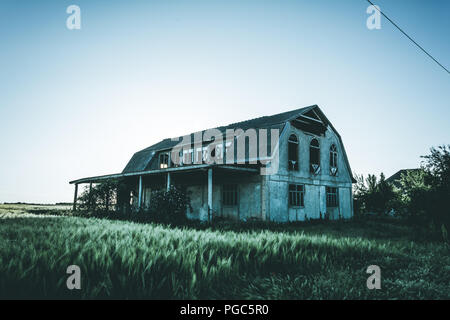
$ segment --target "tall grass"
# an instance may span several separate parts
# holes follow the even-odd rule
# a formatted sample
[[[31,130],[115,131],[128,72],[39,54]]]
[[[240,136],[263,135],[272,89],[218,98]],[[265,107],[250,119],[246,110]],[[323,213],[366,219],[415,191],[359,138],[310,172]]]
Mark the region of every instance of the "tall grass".
[[[409,298],[450,298],[449,257],[448,248],[441,244],[418,244],[406,241],[385,241],[357,236],[337,236],[334,232],[331,236],[326,233],[326,227],[322,227],[321,234],[301,231],[285,232],[264,230],[248,231],[197,230],[189,228],[171,228],[167,226],[88,218],[9,213],[0,213],[0,298],[147,298],[153,299],[242,298],[332,299]],[[371,291],[366,288],[366,267],[377,263],[382,269],[382,290]],[[66,268],[73,264],[81,267],[81,290],[68,290],[66,286]]]

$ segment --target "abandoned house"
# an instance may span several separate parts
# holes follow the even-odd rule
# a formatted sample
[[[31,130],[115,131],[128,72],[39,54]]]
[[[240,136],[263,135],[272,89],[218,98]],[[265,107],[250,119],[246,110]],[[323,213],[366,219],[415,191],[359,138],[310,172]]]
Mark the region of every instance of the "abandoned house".
[[[130,187],[124,196],[118,196],[117,208],[131,205],[134,210],[144,209],[150,205],[152,190],[167,189],[176,186],[186,191],[190,198],[191,204],[186,213],[189,218],[207,221],[219,217],[243,220],[255,219],[282,222],[324,218],[336,219],[353,217],[352,185],[354,181],[341,137],[317,105],[215,128],[215,132],[240,129],[244,139],[245,151],[238,160],[235,150],[237,144],[235,135],[229,140],[202,139],[200,146],[189,143],[184,144],[182,149],[174,153],[173,149],[180,144],[180,139],[166,139],[135,153],[121,173],[80,179],[69,182],[75,185],[74,210],[76,210],[76,201],[79,184],[95,184],[110,179],[123,178]],[[271,135],[267,145],[257,144],[257,153],[252,155],[249,150],[250,128],[258,133],[270,131]],[[211,145],[214,145],[211,153],[219,159],[227,159],[228,153],[233,154],[232,162],[206,162]],[[274,169],[262,174],[262,167]],[[179,154],[179,159],[175,162],[172,157]],[[278,162],[274,165],[275,156]]]

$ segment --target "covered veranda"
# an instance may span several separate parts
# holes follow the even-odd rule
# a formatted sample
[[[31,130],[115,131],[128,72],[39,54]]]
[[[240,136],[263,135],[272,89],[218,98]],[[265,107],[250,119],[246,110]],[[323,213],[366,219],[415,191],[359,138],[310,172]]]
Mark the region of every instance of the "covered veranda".
[[[199,183],[207,183],[207,189],[208,220],[211,218],[213,205],[213,176],[222,177],[231,174],[259,174],[259,168],[243,166],[235,165],[199,164],[197,165],[174,167],[130,173],[122,173],[91,177],[84,178],[71,181],[69,183],[74,185],[74,192],[73,211],[77,211],[77,204],[79,185],[88,184],[91,191],[93,184],[100,183],[110,180],[117,179],[124,179],[128,181],[130,185],[135,185],[137,190],[137,202],[135,206],[138,211],[143,207],[144,189],[144,182],[153,186],[164,187],[169,190],[172,185],[185,185]]]

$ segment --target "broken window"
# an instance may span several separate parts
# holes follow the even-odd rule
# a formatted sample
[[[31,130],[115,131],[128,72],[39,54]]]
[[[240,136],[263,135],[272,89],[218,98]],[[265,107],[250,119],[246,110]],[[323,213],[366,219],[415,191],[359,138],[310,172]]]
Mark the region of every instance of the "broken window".
[[[338,155],[336,145],[332,144],[330,148],[330,174],[333,176],[337,175],[338,168],[337,163],[337,159]]]
[[[204,147],[199,147],[197,148],[195,154],[192,156],[195,158],[195,162],[193,163],[198,164],[207,163],[208,159],[208,147],[206,146],[202,146]]]
[[[310,172],[314,174],[319,174],[320,172],[320,147],[319,143],[317,139],[313,139],[310,144]]]
[[[196,156],[195,163],[198,164],[202,164],[203,160],[203,152],[202,148],[197,148],[196,151]]]
[[[334,187],[326,187],[327,201],[327,207],[337,207],[338,205],[338,189]]]
[[[209,164],[213,163],[213,160],[215,156],[215,149],[216,151],[215,145],[211,144],[208,145],[203,147],[203,162]]]
[[[304,185],[289,184],[289,205],[292,207],[303,207],[304,205],[304,197],[305,189]]]
[[[288,143],[288,169],[291,170],[298,170],[299,166],[298,155],[298,140],[297,135],[293,134],[289,136]]]
[[[183,165],[184,163],[184,158],[183,154],[184,156],[183,150],[180,150],[179,153],[179,165]]]
[[[165,152],[159,155],[159,165],[160,169],[163,169],[168,168],[169,164],[169,153]]]
[[[225,148],[223,157],[225,157],[227,164],[232,163],[234,163],[235,160],[234,155],[234,148],[235,144],[231,141],[227,141],[225,144]]]
[[[222,193],[223,198],[222,198],[224,207],[225,206],[236,206],[238,203],[238,190],[237,185],[233,184],[229,185],[224,185],[223,188],[223,195]]]
[[[223,144],[217,144],[216,147],[217,153],[216,158],[218,161],[223,160],[223,154],[224,156],[223,147],[224,147]]]
[[[311,133],[317,135],[323,136],[327,129],[327,124],[318,113],[314,110],[310,110],[310,111],[303,114],[298,117],[298,118],[291,120],[291,124],[295,127],[305,132]]]
[[[182,152],[183,156],[182,160],[183,164],[184,164],[188,165],[193,164],[194,160],[194,151],[193,149],[189,149],[187,150],[183,150]]]

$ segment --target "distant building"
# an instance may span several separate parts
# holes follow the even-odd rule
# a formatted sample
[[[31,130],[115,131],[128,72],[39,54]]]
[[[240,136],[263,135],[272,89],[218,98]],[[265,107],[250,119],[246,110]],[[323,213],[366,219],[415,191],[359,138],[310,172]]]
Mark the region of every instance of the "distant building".
[[[174,150],[181,142],[171,139],[166,139],[134,154],[122,172],[117,174],[79,179],[69,183],[75,184],[75,201],[77,197],[78,185],[84,183],[98,183],[109,179],[124,178],[131,187],[125,194],[118,196],[120,208],[130,203],[130,192],[135,195],[133,206],[136,210],[150,206],[152,191],[176,186],[182,188],[191,196],[191,209],[186,213],[189,218],[207,221],[220,216],[242,220],[255,219],[284,222],[327,217],[331,219],[348,218],[353,217],[352,185],[354,181],[342,140],[339,134],[317,105],[309,107],[232,124],[213,129],[224,134],[229,130],[244,130],[231,140],[202,140],[200,145],[194,143],[186,145],[179,152]],[[233,155],[233,163],[208,163],[208,150],[214,144],[214,158],[221,160],[228,159],[228,155]],[[261,147],[260,134],[266,130],[270,133],[277,132],[275,146],[271,135],[267,146]],[[258,141],[256,153],[252,154],[249,145],[252,138],[251,129],[255,130]],[[234,150],[243,136],[246,151],[240,156]],[[267,174],[261,174],[264,169],[274,172]],[[179,155],[180,161],[173,161]],[[195,134],[189,135],[195,139]]]

